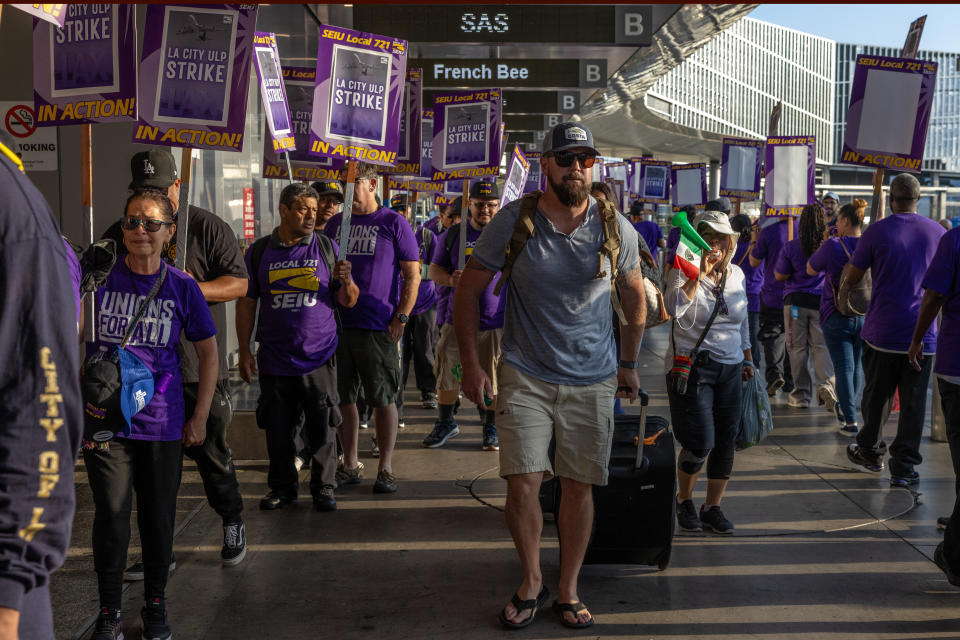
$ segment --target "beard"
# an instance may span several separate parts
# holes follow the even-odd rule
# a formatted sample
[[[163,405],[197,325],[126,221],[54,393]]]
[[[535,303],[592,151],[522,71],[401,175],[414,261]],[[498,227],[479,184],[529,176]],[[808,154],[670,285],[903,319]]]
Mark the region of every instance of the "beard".
[[[582,205],[587,199],[589,195],[588,183],[582,177],[575,175],[567,175],[558,182],[555,182],[548,174],[548,181],[551,187],[558,199],[564,206],[571,207],[577,207]]]

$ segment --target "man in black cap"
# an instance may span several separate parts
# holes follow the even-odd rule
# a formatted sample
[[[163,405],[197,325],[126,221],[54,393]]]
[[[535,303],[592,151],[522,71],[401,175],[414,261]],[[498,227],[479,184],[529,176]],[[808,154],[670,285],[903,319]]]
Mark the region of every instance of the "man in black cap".
[[[317,232],[321,232],[329,219],[338,213],[340,208],[344,201],[344,196],[342,188],[339,182],[335,181],[320,181],[312,183],[311,187],[318,193],[318,202],[317,219],[315,227]]]
[[[188,233],[185,272],[196,280],[210,308],[217,331],[216,337],[220,363],[219,376],[206,427],[206,440],[200,445],[185,448],[185,454],[196,462],[210,506],[222,517],[224,538],[221,556],[224,567],[241,563],[246,553],[245,529],[242,517],[243,505],[226,431],[232,419],[232,403],[228,387],[228,367],[226,359],[226,315],[224,303],[245,296],[248,284],[246,268],[237,238],[228,224],[209,211],[190,205],[188,209]],[[135,191],[147,189],[162,191],[170,200],[174,210],[178,210],[181,184],[173,154],[166,148],[154,148],[135,154],[131,160],[132,180],[128,187]],[[179,348],[184,386],[183,390],[186,414],[190,414],[196,401],[199,381],[197,355],[190,343]],[[103,237],[116,239],[119,253],[126,252],[119,220],[105,232]],[[125,572],[126,580],[143,580],[143,563],[136,563]],[[165,258],[172,264],[176,256],[176,245],[171,243]],[[172,557],[171,568],[176,565]]]
[[[706,211],[718,211],[730,215],[732,208],[729,198],[722,196],[718,198],[707,202],[704,209]]]

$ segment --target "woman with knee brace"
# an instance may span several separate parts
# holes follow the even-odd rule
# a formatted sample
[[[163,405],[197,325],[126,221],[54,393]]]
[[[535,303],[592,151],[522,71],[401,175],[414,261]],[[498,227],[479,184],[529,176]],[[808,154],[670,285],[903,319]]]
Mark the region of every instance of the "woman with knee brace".
[[[672,271],[665,288],[665,303],[672,316],[671,337],[665,360],[669,404],[675,435],[681,446],[678,462],[677,518],[680,528],[686,531],[702,531],[704,526],[716,533],[733,534],[734,526],[719,508],[732,469],[737,431],[741,415],[742,381],[754,377],[744,273],[732,260],[738,235],[722,212],[705,211],[695,218],[693,226],[712,250],[703,252],[698,273],[689,279],[680,268]],[[704,465],[707,472],[707,491],[705,501],[698,512],[693,502],[693,490]]]

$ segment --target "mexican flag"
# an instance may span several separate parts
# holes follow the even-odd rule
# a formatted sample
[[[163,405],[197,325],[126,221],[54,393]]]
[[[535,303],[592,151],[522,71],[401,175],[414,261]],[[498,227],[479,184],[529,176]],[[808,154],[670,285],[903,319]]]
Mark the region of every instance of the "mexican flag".
[[[700,263],[701,265],[702,251],[697,245],[682,232],[676,251],[673,266],[673,268],[681,270],[688,280],[692,280],[698,277]]]

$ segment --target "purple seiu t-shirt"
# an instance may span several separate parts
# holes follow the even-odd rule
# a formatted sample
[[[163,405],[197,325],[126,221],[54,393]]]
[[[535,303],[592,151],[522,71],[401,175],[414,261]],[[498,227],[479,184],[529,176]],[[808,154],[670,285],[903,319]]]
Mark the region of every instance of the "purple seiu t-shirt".
[[[324,365],[337,349],[337,331],[332,294],[339,286],[331,287],[331,274],[316,236],[312,235],[299,244],[288,247],[282,244],[274,231],[260,259],[258,273],[254,274],[252,260],[252,248],[248,249],[244,258],[250,278],[246,297],[260,301],[257,334],[258,348],[257,359],[260,372],[278,376],[296,376],[308,374]]]
[[[806,268],[808,258],[804,252],[800,237],[795,239],[783,245],[779,254],[774,272],[790,276],[788,280],[784,281],[784,304],[787,304],[787,299],[791,294],[800,293],[820,296],[823,288],[823,274],[812,276],[808,275]]]
[[[400,273],[400,261],[416,262],[418,258],[417,244],[413,231],[405,218],[388,208],[384,207],[370,215],[351,215],[349,245],[345,251],[346,257],[352,264],[352,276],[360,291],[358,302],[353,308],[340,310],[341,323],[346,328],[386,331],[394,315],[401,296]],[[323,232],[329,239],[338,240],[342,214],[336,214],[327,223]]]
[[[410,315],[416,315],[424,312],[436,305],[439,297],[434,281],[422,277],[419,287],[416,301]],[[420,264],[429,266],[433,250],[438,242],[436,233],[423,224],[417,233],[418,253]]]
[[[783,306],[784,288],[784,283],[776,280],[775,275],[775,269],[781,248],[787,242],[788,230],[787,220],[783,219],[775,222],[770,222],[760,230],[757,241],[751,254],[756,259],[763,261],[763,284],[761,290],[761,301],[767,308],[779,308]],[[795,221],[795,237],[799,236],[798,229],[798,221]]]
[[[70,243],[64,237],[63,243],[69,268],[77,318],[78,322],[82,312],[81,301],[81,295],[82,273],[80,264],[77,256]]]
[[[479,322],[479,331],[503,328],[506,293],[505,287],[499,296],[493,293],[502,273],[497,272],[480,297],[479,304],[480,317]],[[457,235],[449,251],[446,250],[446,235],[449,231],[439,235],[432,262],[452,273],[456,270],[459,257],[459,227],[453,227],[453,232]],[[467,242],[465,254],[468,261],[482,232],[474,229],[469,223],[467,229]],[[441,320],[438,310],[438,324],[453,324],[453,289],[448,287],[449,293],[449,299],[443,310],[444,314]]]
[[[934,373],[946,376],[960,376],[960,294],[960,285],[958,281],[960,257],[960,227],[950,230],[940,239],[937,250],[922,281],[922,288],[935,291],[946,297],[941,310],[942,323],[939,328],[939,337],[937,343]]]
[[[861,270],[871,269],[872,275],[871,299],[867,310],[861,335],[871,346],[884,350],[906,353],[909,349],[922,298],[922,281],[945,230],[938,223],[917,214],[895,214],[871,224],[865,230],[851,259],[851,264]],[[936,347],[937,326],[933,322],[924,337],[924,353],[933,353]]]
[[[166,278],[126,346],[127,351],[138,357],[153,374],[157,387],[151,401],[132,418],[130,439],[157,441],[181,440],[185,421],[180,360],[177,349],[182,329],[188,341],[197,342],[215,336],[216,330],[209,308],[197,283],[182,271],[168,266]],[[144,299],[160,274],[144,275],[132,273],[122,256],[113,267],[104,284],[96,292],[96,341],[91,347],[105,350],[118,346]],[[165,386],[161,382],[161,376],[167,380]]]
[[[732,263],[737,265],[743,271],[745,278],[745,287],[747,296],[749,312],[756,313],[760,311],[760,294],[764,280],[763,271],[761,267],[754,268],[750,264],[748,255],[753,246],[750,239],[740,239],[738,243]]]
[[[654,259],[657,260],[659,248],[659,241],[664,238],[660,227],[656,222],[650,221],[641,221],[633,225],[637,232],[642,236],[650,250]]]
[[[836,311],[835,302],[835,297],[839,289],[840,277],[843,269],[849,260],[848,256],[841,245],[841,241],[852,256],[860,237],[835,237],[827,240],[821,246],[809,259],[809,263],[812,268],[820,272],[825,272],[819,315],[820,323],[823,327],[828,318]]]

